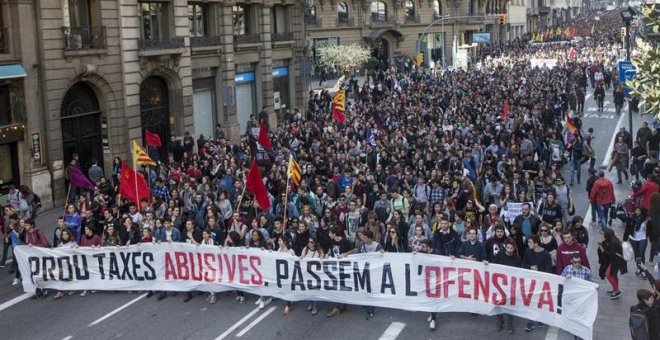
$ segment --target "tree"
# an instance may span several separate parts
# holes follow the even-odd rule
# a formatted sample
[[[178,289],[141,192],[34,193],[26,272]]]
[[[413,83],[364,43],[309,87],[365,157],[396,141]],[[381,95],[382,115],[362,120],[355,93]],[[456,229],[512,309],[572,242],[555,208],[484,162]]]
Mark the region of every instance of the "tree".
[[[332,66],[341,69],[345,72],[350,72],[362,66],[369,58],[371,54],[370,49],[355,44],[350,45],[330,45],[319,48],[317,52],[319,57],[319,63],[326,66]]]
[[[641,98],[640,103],[645,103],[647,113],[655,115],[655,117],[660,119],[660,44],[653,45],[639,37],[636,41],[636,47],[633,52],[632,61],[637,70],[635,79],[630,80],[626,82],[634,95]],[[660,17],[656,14],[655,6],[641,8],[644,18],[644,22],[650,23],[645,26],[654,32],[657,32],[660,27]]]

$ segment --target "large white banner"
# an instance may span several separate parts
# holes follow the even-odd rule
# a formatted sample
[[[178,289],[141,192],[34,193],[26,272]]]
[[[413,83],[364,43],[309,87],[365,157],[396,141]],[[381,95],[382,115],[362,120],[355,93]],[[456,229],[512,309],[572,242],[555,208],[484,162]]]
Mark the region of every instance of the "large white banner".
[[[354,255],[339,259],[301,259],[287,254],[254,249],[199,246],[182,243],[169,244],[143,244],[127,247],[83,248],[62,248],[50,249],[19,245],[15,250],[25,292],[33,292],[37,287],[61,290],[106,290],[213,291],[240,290],[263,296],[272,296],[291,301],[312,300],[430,312],[467,312],[488,315],[506,313],[556,326],[586,339],[592,339],[592,327],[598,310],[597,285],[590,282],[522,269],[425,254],[376,253]]]

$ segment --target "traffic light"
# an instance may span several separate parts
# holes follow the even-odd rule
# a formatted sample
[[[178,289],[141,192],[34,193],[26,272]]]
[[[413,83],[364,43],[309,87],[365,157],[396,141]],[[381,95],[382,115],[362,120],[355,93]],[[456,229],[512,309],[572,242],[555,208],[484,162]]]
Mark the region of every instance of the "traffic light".
[[[499,24],[501,25],[505,25],[506,17],[506,15],[502,13],[503,14],[499,14]]]

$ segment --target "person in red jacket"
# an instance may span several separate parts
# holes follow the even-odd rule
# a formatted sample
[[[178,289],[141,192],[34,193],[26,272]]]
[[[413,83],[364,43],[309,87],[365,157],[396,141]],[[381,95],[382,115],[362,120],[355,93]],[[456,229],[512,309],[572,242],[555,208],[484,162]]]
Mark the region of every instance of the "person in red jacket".
[[[89,226],[85,226],[84,233],[85,234],[81,237],[80,244],[81,247],[99,247],[101,244],[101,238],[97,235],[94,232],[92,225],[87,225]]]
[[[608,214],[610,208],[616,201],[612,182],[604,177],[604,173],[601,169],[597,174],[598,179],[595,182],[590,193],[590,201],[595,203],[597,207],[598,224],[601,228],[601,233],[606,229],[608,225],[611,225],[611,219],[608,224]]]
[[[641,197],[642,199],[641,206],[647,211],[649,211],[651,205],[650,203],[652,194],[660,191],[660,186],[658,185],[656,177],[653,173],[648,173],[646,182],[638,190],[633,193],[633,197],[637,198]]]
[[[33,218],[24,220],[25,239],[25,243],[30,246],[39,247],[48,247],[48,243],[47,239],[45,235],[40,229],[36,227]],[[47,296],[47,290],[37,288],[35,295],[30,298],[32,299],[36,299]]]
[[[557,248],[556,257],[556,273],[560,276],[565,266],[572,264],[572,259],[575,254],[580,255],[582,267],[583,266],[591,269],[585,249],[582,245],[575,241],[574,236],[570,230],[566,229],[562,233],[562,237],[563,243]]]
[[[46,237],[42,231],[34,225],[34,220],[30,219],[26,219],[24,222],[24,227],[26,231],[26,244],[30,246],[43,247],[48,247],[48,243]]]

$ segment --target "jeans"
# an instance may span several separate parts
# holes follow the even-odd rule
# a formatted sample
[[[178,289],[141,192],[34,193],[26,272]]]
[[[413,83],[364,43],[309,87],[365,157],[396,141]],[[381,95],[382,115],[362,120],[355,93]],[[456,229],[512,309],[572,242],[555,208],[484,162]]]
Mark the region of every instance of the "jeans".
[[[530,320],[528,320],[527,324],[527,328],[532,328],[536,327],[539,328],[544,326],[545,325],[541,322],[534,321]]]
[[[648,242],[648,240],[646,239],[638,241],[637,241],[630,239],[630,243],[633,249],[635,257],[636,260],[641,258],[641,263],[645,263],[645,254]]]
[[[513,329],[513,315],[509,314],[498,314],[497,317],[498,322],[503,323],[504,323],[507,329]]]
[[[590,203],[591,209],[591,220],[592,222],[596,222],[598,220],[597,216],[597,212],[598,208],[597,204],[594,203]]]
[[[633,176],[638,180],[640,179],[640,175],[642,178],[643,176],[641,172],[643,170],[644,166],[644,161],[638,161],[636,160],[631,162],[630,172],[631,176]]]
[[[621,175],[622,173],[626,176],[625,177],[627,181],[629,179],[628,170],[627,171],[628,166],[628,162],[626,158],[627,157],[619,157],[623,159],[618,160],[616,164],[616,169],[618,178],[618,182],[622,182],[622,178]]]
[[[579,183],[581,179],[581,157],[574,157],[571,159],[570,166],[570,184],[574,183],[574,179],[576,172],[577,174],[577,182]]]
[[[597,213],[599,226],[600,226],[603,231],[607,228],[608,224],[609,215],[608,215],[611,204],[606,204],[604,205],[597,205]]]
[[[7,258],[8,251],[11,246],[11,245],[7,240],[4,235],[0,235],[2,246],[3,247],[2,252],[2,257],[0,261],[0,265],[5,265]]]
[[[583,112],[584,108],[584,101],[578,101],[577,104],[577,112]]]
[[[615,109],[617,114],[620,114],[623,106],[623,104],[615,104]]]

